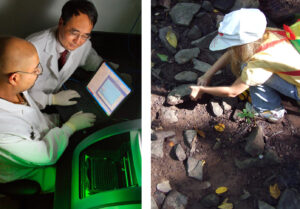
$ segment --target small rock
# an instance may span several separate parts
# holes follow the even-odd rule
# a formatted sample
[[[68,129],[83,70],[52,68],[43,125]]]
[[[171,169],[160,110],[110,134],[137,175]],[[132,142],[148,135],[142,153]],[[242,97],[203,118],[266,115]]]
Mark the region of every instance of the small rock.
[[[209,12],[212,12],[214,8],[213,7],[210,1],[203,1],[202,6],[203,9]]]
[[[194,139],[197,134],[197,131],[195,130],[185,130],[183,133],[184,141],[186,145],[190,148],[191,148],[193,139]]]
[[[182,161],[186,159],[186,155],[185,152],[180,144],[178,144],[174,146],[174,148],[176,156],[179,161]]]
[[[152,68],[151,71],[151,75],[160,80],[161,78],[159,75],[161,71],[161,69],[156,68]]]
[[[215,151],[221,148],[222,143],[219,141],[217,141],[214,145],[212,149]]]
[[[178,64],[182,64],[186,63],[199,55],[200,51],[199,48],[192,48],[190,49],[183,49],[179,51],[175,54],[175,60]]]
[[[231,10],[232,11],[238,10],[242,8],[259,8],[259,0],[235,0],[235,3]]]
[[[222,101],[222,105],[225,111],[228,111],[232,109],[231,105],[226,102],[227,101]]]
[[[218,102],[212,102],[214,101],[210,102],[210,106],[214,115],[217,117],[221,116],[223,114],[223,110],[221,106],[220,106]]]
[[[220,198],[215,194],[209,194],[205,196],[201,199],[200,203],[204,206],[208,208],[213,207],[217,207],[219,204]]]
[[[173,54],[177,53],[176,52],[176,48],[175,48],[169,44],[169,42],[167,40],[166,36],[168,32],[173,32],[175,34],[176,34],[177,39],[178,39],[178,35],[175,32],[176,31],[173,31],[171,27],[163,27],[165,28],[161,28],[159,31],[159,37],[164,46],[167,50]]]
[[[222,22],[224,18],[224,16],[222,15],[217,15],[216,18],[216,27],[219,28],[220,22]]]
[[[211,187],[211,183],[209,181],[205,181],[201,183],[199,187],[199,189],[205,190],[206,189],[210,188]]]
[[[194,66],[193,68],[203,73],[206,73],[211,67],[211,65],[207,63],[200,61],[194,58],[192,61],[193,61]],[[221,71],[218,71],[218,72],[214,74],[217,75],[221,73]]]
[[[215,8],[223,12],[228,12],[233,6],[235,2],[235,0],[225,0],[227,1],[221,0],[214,0],[213,5]]]
[[[270,205],[265,202],[258,200],[258,208],[261,209],[276,209],[274,207]]]
[[[246,139],[247,143],[245,147],[245,151],[250,154],[250,155],[254,157],[258,156],[258,155],[263,153],[265,144],[264,141],[263,136],[263,132],[262,127],[258,126],[252,130],[250,134]]]
[[[153,196],[155,200],[158,207],[161,208],[162,205],[165,199],[166,195],[163,193],[159,191],[155,191]]]
[[[257,164],[258,159],[256,158],[247,158],[249,159],[241,160],[235,159],[234,162],[236,167],[240,168],[238,169],[243,169],[248,168],[254,166],[255,166],[256,162]]]
[[[175,87],[168,95],[167,98],[167,103],[170,105],[175,105],[180,104],[184,102],[184,98],[189,96],[191,92],[190,86],[194,85],[196,84],[186,84]]]
[[[189,39],[194,40],[200,38],[202,35],[202,33],[198,26],[194,25],[188,32],[187,35]]]
[[[152,24],[151,25],[151,31],[155,33],[155,34],[158,33],[158,30],[156,25]]]
[[[211,42],[213,38],[215,38],[218,33],[219,32],[215,31],[213,32],[212,32],[203,37],[201,37],[201,38],[191,42],[191,44],[200,48],[201,50],[201,48],[205,48],[208,49]]]
[[[294,189],[285,189],[285,190],[281,196],[278,204],[276,209],[299,209],[300,201],[300,194]]]
[[[152,196],[151,199],[151,209],[158,209],[158,207],[156,202],[154,198]]]
[[[187,170],[188,176],[196,179],[202,181],[203,177],[203,165],[202,160],[198,160],[192,157],[189,157],[187,161]]]
[[[185,208],[187,204],[188,198],[180,193],[174,190],[175,191],[171,191],[167,196],[164,202],[162,209],[185,209]]]
[[[185,26],[189,26],[190,23],[193,18],[193,17],[199,10],[201,6],[199,4],[191,3],[177,3],[171,10],[169,13],[173,22],[176,24]]]
[[[155,132],[155,134],[158,139],[162,139],[163,140],[167,138],[170,138],[175,136],[175,131],[169,130],[171,131],[159,131]]]
[[[178,119],[176,115],[176,111],[168,108],[162,108],[161,110],[161,114],[160,114],[162,118],[163,116],[164,120],[168,121],[170,123],[175,123],[179,120]]]
[[[198,74],[194,72],[190,71],[184,71],[182,72],[181,72],[175,75],[175,80],[183,82],[195,82],[197,80],[198,76]]]
[[[241,119],[239,115],[239,114],[243,113],[241,110],[237,109],[234,111],[233,118],[233,119],[235,122],[240,120]]]
[[[244,189],[243,192],[243,193],[240,197],[241,200],[245,200],[249,198],[251,196],[249,192],[248,191]]]
[[[164,154],[163,150],[163,146],[164,140],[163,138],[158,138],[157,140],[153,141],[151,141],[151,156],[155,157],[162,158]]]
[[[169,180],[165,181],[164,181],[158,184],[157,185],[157,190],[161,191],[159,192],[167,193],[172,190],[172,189],[170,185]]]

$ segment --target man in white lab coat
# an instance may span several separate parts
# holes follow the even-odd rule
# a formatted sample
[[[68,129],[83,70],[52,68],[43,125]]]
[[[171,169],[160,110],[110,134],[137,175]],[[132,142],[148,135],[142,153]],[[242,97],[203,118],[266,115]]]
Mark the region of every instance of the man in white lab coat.
[[[95,115],[90,113],[84,113],[80,112],[73,115],[66,123],[59,127],[41,112],[34,101],[28,94],[26,90],[32,86],[38,77],[43,73],[39,58],[36,49],[30,42],[14,37],[1,37],[0,40],[0,183],[5,183],[20,179],[28,179],[36,181],[40,184],[42,191],[47,192],[54,191],[55,181],[55,167],[53,166],[60,157],[68,144],[69,137],[76,131],[92,126],[95,120]]]
[[[52,28],[33,34],[26,39],[35,45],[39,55],[41,64],[44,70],[43,75],[38,78],[34,86],[29,91],[29,93],[37,103],[40,109],[44,109],[46,105],[63,105],[63,106],[76,104],[78,102],[70,100],[81,96],[76,91],[72,90],[67,90],[59,91],[63,84],[73,73],[79,66],[89,71],[93,71],[97,70],[103,60],[92,47],[90,40],[91,32],[96,23],[98,15],[96,9],[92,3],[88,1],[69,1],[63,6],[61,16],[57,27]]]

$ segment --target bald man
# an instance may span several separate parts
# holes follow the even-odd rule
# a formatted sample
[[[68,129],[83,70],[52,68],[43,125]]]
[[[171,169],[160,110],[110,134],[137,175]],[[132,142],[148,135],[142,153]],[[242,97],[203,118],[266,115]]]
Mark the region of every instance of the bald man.
[[[39,58],[35,47],[28,41],[14,37],[0,37],[0,183],[5,183],[20,179],[28,179],[36,181],[40,184],[42,191],[47,192],[52,192],[55,188],[55,167],[53,166],[62,154],[66,147],[70,136],[76,131],[92,126],[95,120],[95,114],[79,112],[75,114],[64,124],[58,128],[45,114],[41,113],[37,105],[29,95],[26,90],[32,87],[38,76],[43,72],[39,62]]]

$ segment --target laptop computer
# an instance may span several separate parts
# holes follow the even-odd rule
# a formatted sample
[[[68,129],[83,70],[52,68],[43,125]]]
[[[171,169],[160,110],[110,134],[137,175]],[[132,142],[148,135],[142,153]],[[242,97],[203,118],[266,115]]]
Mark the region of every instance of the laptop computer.
[[[130,94],[131,90],[126,84],[113,70],[106,62],[103,62],[96,73],[92,78],[86,87],[88,91],[99,105],[106,114],[108,116],[110,116],[127,96]]]

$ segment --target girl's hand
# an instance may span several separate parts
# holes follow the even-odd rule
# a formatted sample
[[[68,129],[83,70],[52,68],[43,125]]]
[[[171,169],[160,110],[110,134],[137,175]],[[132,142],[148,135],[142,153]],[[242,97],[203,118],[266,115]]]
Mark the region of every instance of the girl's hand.
[[[201,98],[203,93],[201,91],[201,86],[192,86],[190,87],[191,91],[190,96],[191,100],[195,101]]]

